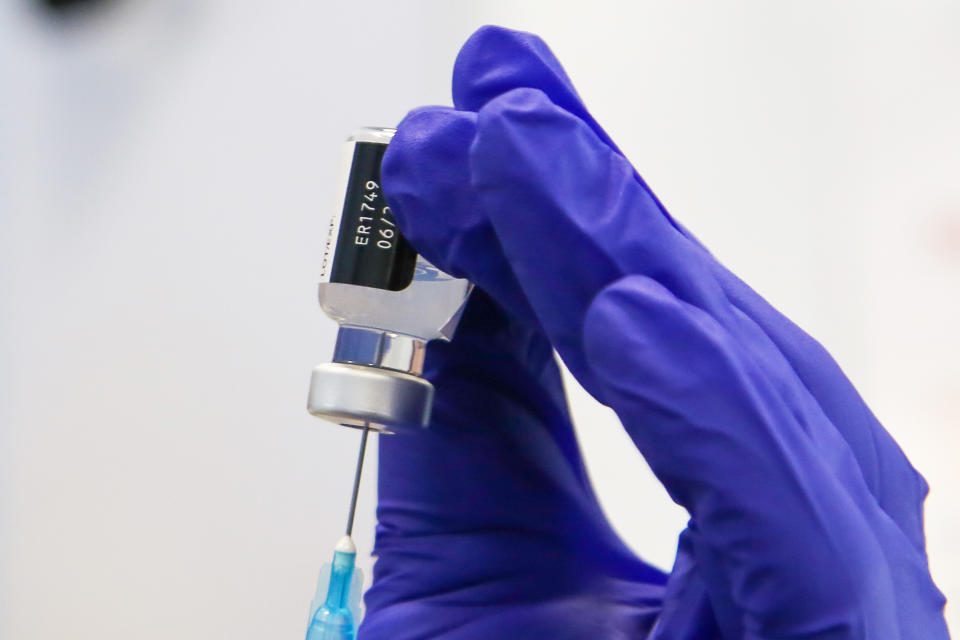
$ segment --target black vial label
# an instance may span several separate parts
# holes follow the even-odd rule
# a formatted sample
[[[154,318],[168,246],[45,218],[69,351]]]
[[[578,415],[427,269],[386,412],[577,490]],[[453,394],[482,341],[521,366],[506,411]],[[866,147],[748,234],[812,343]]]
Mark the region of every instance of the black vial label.
[[[368,142],[357,142],[354,147],[352,162],[336,239],[336,244],[329,276],[329,281],[397,291],[406,288],[413,280],[417,254],[399,231],[382,189],[380,174],[381,161],[388,145]]]

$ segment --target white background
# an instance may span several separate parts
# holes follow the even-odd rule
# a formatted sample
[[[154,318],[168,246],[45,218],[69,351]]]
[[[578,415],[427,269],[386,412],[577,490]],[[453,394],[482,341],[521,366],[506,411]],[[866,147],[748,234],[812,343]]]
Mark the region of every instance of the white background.
[[[358,124],[394,125],[409,107],[449,101],[449,75],[457,48],[478,25],[491,22],[538,32],[553,46],[591,108],[672,211],[729,266],[828,347],[933,487],[927,506],[928,543],[934,575],[945,594],[960,597],[960,526],[957,416],[960,392],[960,8],[957,2],[467,2],[132,0],[72,25],[51,24],[23,0],[0,4],[0,639],[301,638],[316,574],[341,530],[357,435],[314,420],[303,411],[309,370],[331,354],[334,325],[322,316],[314,297],[341,139]],[[668,568],[684,514],[669,502],[610,413],[573,388],[572,399],[592,476],[613,522],[628,542],[649,560]],[[372,547],[375,458],[369,459],[356,537],[362,554]]]

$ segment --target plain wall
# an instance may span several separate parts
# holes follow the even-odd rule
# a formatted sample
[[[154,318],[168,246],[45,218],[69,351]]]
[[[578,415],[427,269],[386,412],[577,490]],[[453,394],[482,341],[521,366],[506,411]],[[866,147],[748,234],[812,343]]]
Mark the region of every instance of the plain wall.
[[[828,347],[933,488],[927,503],[928,547],[935,579],[948,596],[960,595],[960,527],[957,412],[960,393],[960,5],[954,2],[849,3],[691,2],[368,2],[360,3],[129,0],[74,24],[52,24],[23,0],[0,4],[0,638],[178,639],[296,637],[302,635],[317,573],[342,529],[358,435],[312,419],[304,410],[309,369],[330,356],[335,327],[316,307],[315,289],[342,138],[359,124],[393,125],[414,105],[449,102],[449,73],[459,44],[480,24],[495,23],[538,32],[553,46],[589,106],[673,213],[738,274]],[[668,500],[612,415],[571,383],[571,401],[592,477],[610,518],[628,543],[648,559],[668,569],[685,515]],[[356,539],[362,555],[373,546],[375,445],[362,489]]]

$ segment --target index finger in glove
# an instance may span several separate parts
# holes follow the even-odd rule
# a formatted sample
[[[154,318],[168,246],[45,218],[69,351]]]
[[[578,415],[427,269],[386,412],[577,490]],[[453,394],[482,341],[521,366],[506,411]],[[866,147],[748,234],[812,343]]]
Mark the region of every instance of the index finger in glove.
[[[732,305],[743,311],[774,343],[796,375],[849,445],[863,473],[869,488],[881,506],[901,527],[917,548],[923,549],[922,503],[927,492],[926,482],[913,468],[896,443],[877,420],[832,358],[818,343],[775,310],[764,300],[718,262],[708,256],[710,270]],[[589,112],[560,63],[544,41],[536,35],[487,25],[474,33],[462,47],[454,67],[453,86],[454,102],[458,109],[478,111],[500,96],[518,88],[537,88],[554,104],[583,121],[602,143],[619,155],[623,154]],[[693,245],[706,254],[695,238],[673,219],[634,170],[635,181],[646,191],[652,206],[646,208],[652,217],[658,212]],[[681,290],[674,293],[686,298]]]

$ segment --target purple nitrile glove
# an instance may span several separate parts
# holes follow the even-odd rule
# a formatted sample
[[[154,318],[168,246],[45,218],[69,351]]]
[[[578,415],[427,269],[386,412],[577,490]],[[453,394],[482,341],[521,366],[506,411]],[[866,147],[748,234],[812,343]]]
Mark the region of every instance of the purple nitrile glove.
[[[942,640],[949,637],[942,613],[944,598],[929,578],[921,514],[927,486],[824,349],[730,273],[670,216],[584,107],[556,59],[537,36],[486,26],[471,37],[456,60],[453,85],[455,108],[428,107],[414,111],[402,122],[384,160],[383,183],[402,230],[418,250],[438,267],[476,282],[476,291],[453,343],[429,346],[425,375],[437,386],[433,420],[428,431],[381,438],[376,564],[360,638],[590,638],[653,638]],[[587,479],[572,428],[553,347],[588,391],[616,411],[632,439],[671,496],[691,514],[669,576],[631,554],[607,523]]]

